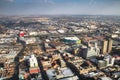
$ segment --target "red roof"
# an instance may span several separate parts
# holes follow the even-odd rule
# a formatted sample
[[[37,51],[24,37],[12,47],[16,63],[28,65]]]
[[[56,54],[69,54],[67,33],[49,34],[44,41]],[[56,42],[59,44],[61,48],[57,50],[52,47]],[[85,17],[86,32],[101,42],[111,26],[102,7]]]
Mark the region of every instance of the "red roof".
[[[29,74],[38,73],[40,72],[40,69],[38,68],[30,68],[29,72],[31,73]]]
[[[21,38],[22,37],[25,35],[24,32],[21,31],[20,34]]]

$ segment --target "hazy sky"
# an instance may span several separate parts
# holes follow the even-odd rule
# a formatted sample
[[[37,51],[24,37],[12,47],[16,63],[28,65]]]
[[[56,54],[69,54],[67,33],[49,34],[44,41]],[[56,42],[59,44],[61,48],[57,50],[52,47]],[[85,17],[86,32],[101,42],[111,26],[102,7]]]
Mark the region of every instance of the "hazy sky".
[[[38,15],[36,14],[41,15],[39,14],[43,15],[46,14],[44,15],[51,14],[49,15],[60,14],[80,14],[78,15],[82,14],[97,15],[97,14],[99,15],[103,14],[101,15],[120,15],[120,0],[0,0],[0,15]]]

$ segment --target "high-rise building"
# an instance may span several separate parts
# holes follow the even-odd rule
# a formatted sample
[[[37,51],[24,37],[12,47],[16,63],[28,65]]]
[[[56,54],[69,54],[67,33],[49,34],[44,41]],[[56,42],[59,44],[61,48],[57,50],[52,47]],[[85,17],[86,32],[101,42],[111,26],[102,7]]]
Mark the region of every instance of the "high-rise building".
[[[108,40],[107,52],[110,53],[112,49],[112,43],[113,43],[111,39]]]
[[[102,43],[102,49],[101,50],[103,54],[107,54],[111,52],[112,48],[112,40],[110,39],[108,40],[103,40]]]
[[[100,51],[97,45],[97,43],[95,43],[94,46],[87,45],[89,46],[83,49],[83,53],[82,57],[85,58],[89,58],[94,57],[99,55]]]
[[[105,54],[107,53],[107,50],[108,42],[109,41],[106,40],[102,41],[102,53]]]

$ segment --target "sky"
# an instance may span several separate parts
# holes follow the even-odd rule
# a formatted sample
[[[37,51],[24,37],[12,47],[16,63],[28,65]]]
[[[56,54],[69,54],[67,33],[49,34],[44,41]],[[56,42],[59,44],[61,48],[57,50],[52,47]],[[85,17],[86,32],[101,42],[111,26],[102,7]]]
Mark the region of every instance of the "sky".
[[[120,0],[0,0],[0,15],[65,15],[63,14],[68,15],[120,15]]]

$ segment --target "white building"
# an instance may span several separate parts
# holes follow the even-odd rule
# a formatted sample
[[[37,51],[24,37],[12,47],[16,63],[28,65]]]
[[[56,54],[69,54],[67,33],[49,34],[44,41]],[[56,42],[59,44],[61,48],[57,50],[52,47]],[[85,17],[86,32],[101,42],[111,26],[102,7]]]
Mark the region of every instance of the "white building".
[[[27,44],[32,44],[36,42],[36,38],[25,38],[26,45]]]
[[[112,39],[113,38],[117,38],[118,36],[118,34],[111,34]]]
[[[65,31],[61,29],[56,31],[60,32],[58,33],[65,33]]]
[[[98,56],[100,52],[100,50],[97,45],[97,43],[95,43],[94,46],[90,46],[83,48],[83,55],[81,55],[85,58],[88,58]]]
[[[49,79],[50,80],[78,80],[78,77],[73,74],[75,73],[72,73],[72,72],[69,68],[65,67],[63,68],[59,68],[58,71],[54,69],[50,69],[46,71],[47,75]]]
[[[106,66],[113,66],[114,64],[115,58],[110,56],[109,54],[107,57],[106,55],[104,59],[106,62]]]
[[[96,25],[95,25],[86,26],[90,29],[96,29],[97,28]]]
[[[38,64],[37,59],[34,55],[30,55],[29,62],[30,62],[30,66],[31,68],[36,67],[38,67]]]
[[[99,68],[105,68],[103,67],[113,66],[114,64],[115,58],[110,56],[111,55],[106,55],[108,56],[105,56],[103,60],[98,60],[97,63]]]
[[[66,37],[64,38],[64,42],[69,43],[76,43],[80,44],[81,42],[81,41],[78,37],[74,36],[75,37]]]
[[[29,32],[29,35],[32,36],[38,35],[38,32],[32,31],[34,32]]]

